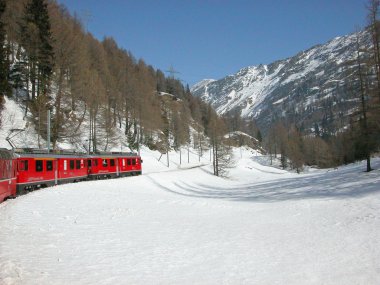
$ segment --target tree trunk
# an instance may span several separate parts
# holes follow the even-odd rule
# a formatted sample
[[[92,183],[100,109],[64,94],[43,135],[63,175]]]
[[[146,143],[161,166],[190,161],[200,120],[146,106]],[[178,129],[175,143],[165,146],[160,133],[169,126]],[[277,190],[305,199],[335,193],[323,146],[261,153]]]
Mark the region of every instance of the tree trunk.
[[[56,99],[55,105],[56,109],[56,114],[54,123],[52,131],[52,141],[53,139],[52,145],[53,149],[55,149],[57,140],[58,140],[59,134],[59,129],[61,125],[61,101],[62,95],[63,75],[63,71],[61,68],[60,72],[57,85],[58,85],[58,89]]]
[[[370,172],[372,170],[371,167],[370,159],[369,140],[369,134],[367,118],[367,114],[365,98],[365,91],[363,74],[360,56],[360,49],[359,40],[357,37],[357,55],[358,69],[359,75],[360,91],[361,105],[362,109],[363,123],[361,126],[363,134],[364,146],[364,150],[367,162],[366,172]]]

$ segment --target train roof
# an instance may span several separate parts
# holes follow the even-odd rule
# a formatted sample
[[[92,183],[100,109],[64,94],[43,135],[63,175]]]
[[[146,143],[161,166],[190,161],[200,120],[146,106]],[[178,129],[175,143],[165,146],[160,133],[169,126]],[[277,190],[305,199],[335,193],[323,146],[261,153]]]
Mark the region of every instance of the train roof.
[[[8,160],[13,158],[13,152],[9,150],[4,148],[0,148],[0,159],[8,159]]]
[[[25,158],[80,158],[82,159],[87,158],[87,155],[83,155],[65,154],[56,154],[50,153],[42,154],[24,153],[15,153],[16,157]]]
[[[13,150],[15,151],[14,152],[18,154],[47,154],[66,155],[84,155],[87,153],[69,149],[67,150],[59,150],[61,149],[55,150],[42,149],[30,148],[17,148]]]
[[[27,148],[24,148],[20,149],[14,149],[15,155],[18,157],[23,157],[44,158],[62,158],[79,157],[84,158],[86,154],[82,152],[78,152],[74,150],[52,150],[48,151],[47,149],[37,149]]]
[[[14,151],[17,157],[21,157],[44,158],[74,158],[72,157],[79,158],[94,158],[98,157],[102,158],[107,157],[137,157],[138,155],[137,153],[129,152],[96,152],[88,154],[82,152],[78,152],[74,150],[53,150],[49,151],[46,149],[33,149],[26,148],[22,149],[15,149]]]
[[[136,157],[140,156],[136,153],[130,152],[98,152],[94,153],[90,153],[89,156],[92,157]]]

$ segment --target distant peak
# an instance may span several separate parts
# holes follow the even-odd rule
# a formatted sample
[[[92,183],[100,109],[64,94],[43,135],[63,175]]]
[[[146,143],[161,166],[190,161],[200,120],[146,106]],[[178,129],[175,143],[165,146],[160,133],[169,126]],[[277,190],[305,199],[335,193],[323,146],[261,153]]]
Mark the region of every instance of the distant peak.
[[[204,79],[202,80],[191,87],[191,91],[195,90],[196,89],[202,88],[202,87],[207,85],[211,83],[217,81],[214,79]]]

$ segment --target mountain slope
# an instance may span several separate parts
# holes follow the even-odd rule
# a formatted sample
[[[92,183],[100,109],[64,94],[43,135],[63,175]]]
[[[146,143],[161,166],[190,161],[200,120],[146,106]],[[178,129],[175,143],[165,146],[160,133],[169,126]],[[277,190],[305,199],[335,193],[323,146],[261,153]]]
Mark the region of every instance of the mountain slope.
[[[299,126],[312,130],[316,123],[321,128],[332,132],[345,126],[347,122],[347,115],[358,104],[350,91],[350,77],[356,56],[356,40],[358,36],[362,45],[369,46],[370,36],[366,31],[336,38],[323,45],[317,45],[290,58],[277,61],[268,65],[251,66],[242,69],[235,74],[218,80],[211,80],[202,81],[193,86],[191,90],[193,94],[212,104],[221,115],[231,111],[239,111],[244,118],[256,118],[259,126],[265,131],[272,121],[283,118],[297,122]]]

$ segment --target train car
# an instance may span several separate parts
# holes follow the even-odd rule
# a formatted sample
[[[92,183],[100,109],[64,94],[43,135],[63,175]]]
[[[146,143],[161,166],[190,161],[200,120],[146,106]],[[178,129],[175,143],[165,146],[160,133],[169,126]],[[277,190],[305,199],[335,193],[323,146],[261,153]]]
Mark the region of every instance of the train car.
[[[14,157],[12,152],[6,149],[0,149],[0,203],[6,199],[10,198],[14,198],[16,195],[16,160]]]
[[[51,186],[66,183],[79,181],[87,179],[88,172],[86,159],[84,154],[70,153],[56,154],[58,153],[49,153],[43,150],[22,150],[17,152],[18,175],[17,176],[17,194],[22,194],[33,189]]]
[[[66,155],[66,156],[62,155],[57,157],[58,171],[58,175],[57,184],[61,184],[65,183],[82,181],[87,179],[88,177],[87,159],[85,155],[78,155],[74,156]]]
[[[121,153],[117,155],[117,157],[119,168],[119,175],[122,176],[137,175],[141,175],[142,173],[142,161],[141,157],[134,153],[127,153],[123,154]]]
[[[132,175],[139,175],[142,173],[142,169],[141,165],[142,161],[140,155],[139,157],[136,153],[111,152],[107,153],[103,153],[93,154],[88,158],[88,163],[89,179],[99,179],[121,177]]]

